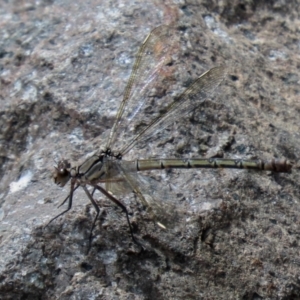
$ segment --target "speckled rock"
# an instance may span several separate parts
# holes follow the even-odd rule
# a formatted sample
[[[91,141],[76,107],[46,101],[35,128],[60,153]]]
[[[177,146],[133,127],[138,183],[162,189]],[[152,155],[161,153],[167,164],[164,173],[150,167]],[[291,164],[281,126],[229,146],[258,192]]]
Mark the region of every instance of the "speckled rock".
[[[82,1],[78,3],[63,1],[39,1],[3,2],[0,7],[0,163],[0,219],[0,299],[300,299],[299,229],[300,225],[298,160],[300,156],[299,129],[299,70],[300,66],[299,9],[297,2],[281,1],[182,1]],[[223,156],[231,158],[264,159],[285,158],[295,163],[291,174],[222,169],[158,171],[150,172],[149,191],[158,201],[181,208],[167,231],[155,224],[133,196],[121,197],[129,211],[135,237],[144,247],[143,251],[132,242],[125,216],[121,210],[99,193],[94,195],[102,211],[93,234],[92,247],[87,255],[89,231],[95,212],[81,188],[76,191],[72,210],[45,227],[49,220],[65,208],[55,208],[68,196],[69,186],[61,188],[53,184],[52,173],[56,161],[62,158],[69,159],[73,165],[81,163],[94,152],[105,148],[107,135],[112,125],[139,46],[151,29],[161,24],[173,24],[178,44],[173,56],[174,80],[156,88],[154,95],[162,99],[177,95],[202,73],[212,67],[226,64],[228,69],[226,79],[211,98],[201,102],[195,110],[152,139],[149,144],[137,146],[127,158]]]

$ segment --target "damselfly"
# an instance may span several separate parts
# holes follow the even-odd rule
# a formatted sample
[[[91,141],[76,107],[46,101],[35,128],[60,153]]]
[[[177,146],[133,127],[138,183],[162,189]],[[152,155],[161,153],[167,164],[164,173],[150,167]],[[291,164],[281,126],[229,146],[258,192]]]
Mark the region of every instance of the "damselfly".
[[[68,208],[51,220],[48,224],[71,209],[74,192],[78,187],[82,187],[97,212],[93,221],[90,233],[90,242],[94,227],[100,211],[99,207],[93,197],[95,190],[100,192],[117,205],[125,212],[132,239],[135,241],[126,206],[117,197],[114,193],[118,188],[128,192],[133,192],[141,202],[152,210],[154,215],[159,208],[152,208],[153,203],[145,196],[140,188],[137,172],[141,171],[158,169],[179,168],[229,168],[263,170],[278,172],[289,172],[293,165],[285,159],[278,160],[274,159],[270,161],[210,158],[180,159],[139,159],[131,161],[126,161],[122,159],[138,142],[147,141],[150,137],[193,110],[216,89],[226,75],[226,66],[221,66],[210,69],[199,77],[181,94],[166,105],[163,101],[159,101],[159,107],[155,107],[151,118],[147,117],[141,122],[142,118],[138,116],[147,106],[151,107],[149,92],[158,79],[167,77],[169,73],[170,63],[172,59],[170,54],[175,46],[172,42],[172,28],[168,26],[160,26],[151,31],[139,49],[133,69],[125,90],[124,95],[109,135],[105,150],[87,159],[84,163],[77,167],[72,167],[67,160],[61,160],[55,169],[54,180],[57,185],[63,186],[70,180],[70,193],[61,205],[68,201]],[[134,126],[137,119],[142,125]],[[88,186],[93,188],[92,192],[88,191]],[[125,146],[120,146],[125,139]]]

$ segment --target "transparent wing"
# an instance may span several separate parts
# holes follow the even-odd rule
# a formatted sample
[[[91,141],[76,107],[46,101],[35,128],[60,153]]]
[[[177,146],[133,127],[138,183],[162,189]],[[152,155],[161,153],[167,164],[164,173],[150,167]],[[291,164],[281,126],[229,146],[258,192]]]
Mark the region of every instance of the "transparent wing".
[[[105,184],[105,189],[113,194],[118,197],[126,195],[130,193],[132,193],[132,189],[120,171],[119,166],[118,167],[119,162],[115,160],[108,160],[105,165],[106,173],[106,175],[103,181]],[[127,168],[129,172],[137,172],[135,166],[134,162],[133,161],[127,163]]]
[[[226,66],[219,66],[211,69],[200,76],[179,96],[174,99],[167,107],[163,109],[151,114],[152,120],[147,122],[145,117],[144,123],[148,123],[143,127],[139,126],[139,129],[135,136],[130,140],[127,139],[127,145],[121,149],[120,153],[123,155],[129,151],[138,141],[145,141],[156,132],[161,130],[191,111],[201,103],[201,101],[206,99],[222,81],[226,74]]]
[[[199,188],[199,181],[202,176],[202,171],[197,175],[189,170],[176,170],[167,173],[162,170],[159,174],[150,172],[142,173],[136,171],[136,161],[112,160],[114,161],[107,161],[110,174],[103,179],[101,183],[105,183],[106,190],[115,195],[124,205],[124,201],[131,199],[133,194],[135,194],[137,201],[145,207],[146,218],[149,218],[162,228],[173,231],[183,230],[187,226],[194,226],[193,216],[202,212],[206,206],[206,196],[202,188]],[[209,191],[211,188],[211,184],[215,179],[215,185],[220,182],[220,178],[216,178],[214,170],[203,170],[212,173],[212,177],[207,182]],[[156,179],[152,178],[153,174]],[[177,183],[174,186],[173,182]]]
[[[135,162],[129,161],[117,161],[116,164],[118,167],[120,176],[123,177],[128,186],[147,210],[151,218],[157,222],[161,227],[174,227],[179,223],[181,227],[185,222],[185,216],[183,212],[185,210],[180,209],[178,204],[176,205],[177,201],[173,201],[176,199],[170,199],[170,190],[166,187],[162,187],[161,183],[155,180],[136,171]]]
[[[151,98],[149,95],[153,87],[167,81],[172,75],[172,66],[168,65],[171,61],[172,52],[174,54],[176,47],[176,38],[173,32],[174,30],[172,27],[163,25],[156,28],[149,34],[141,46],[136,57],[132,72],[124,92],[123,99],[118,110],[115,122],[110,133],[107,144],[107,148],[111,149],[113,145],[115,150],[117,146],[115,143],[116,139],[123,142],[125,131],[127,136],[129,135],[132,122],[136,121],[136,117],[143,107],[143,110]],[[126,136],[126,144],[128,138]]]

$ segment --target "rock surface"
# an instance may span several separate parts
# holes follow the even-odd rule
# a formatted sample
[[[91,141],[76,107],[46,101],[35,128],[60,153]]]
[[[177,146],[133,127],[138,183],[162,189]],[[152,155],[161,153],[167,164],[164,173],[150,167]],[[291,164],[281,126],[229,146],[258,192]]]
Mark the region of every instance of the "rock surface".
[[[299,70],[300,66],[299,9],[296,2],[274,1],[263,4],[258,1],[159,1],[145,2],[92,0],[87,2],[55,1],[2,2],[0,9],[0,134],[1,138],[0,225],[0,299],[300,299],[299,228],[300,224],[298,159],[300,155],[299,134],[300,105]],[[140,44],[151,29],[159,25],[173,23],[179,45],[173,59],[174,79],[168,87],[162,85],[152,92],[157,98],[180,93],[201,73],[212,67],[227,64],[228,72],[226,79],[211,98],[204,101],[187,117],[177,120],[172,129],[154,137],[149,144],[137,147],[128,158],[167,157],[210,157],[221,154],[229,158],[287,158],[295,163],[291,174],[223,169],[158,171],[150,173],[152,187],[150,191],[159,201],[185,207],[166,231],[150,221],[147,214],[134,199],[122,198],[128,208],[135,236],[144,246],[143,252],[132,242],[124,213],[101,194],[94,194],[103,211],[94,230],[91,250],[87,254],[89,230],[95,213],[82,189],[77,189],[72,209],[45,228],[46,223],[61,211],[55,208],[68,194],[68,186],[62,189],[53,184],[51,176],[56,159],[67,158],[74,164],[80,164],[95,151],[105,148],[105,139],[112,124]]]

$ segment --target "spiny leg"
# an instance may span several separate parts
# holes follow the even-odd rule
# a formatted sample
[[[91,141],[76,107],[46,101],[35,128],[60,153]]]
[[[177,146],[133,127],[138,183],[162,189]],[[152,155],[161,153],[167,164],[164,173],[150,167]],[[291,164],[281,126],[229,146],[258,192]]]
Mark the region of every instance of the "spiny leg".
[[[78,184],[74,189],[75,182],[71,181],[71,185],[70,192],[69,196],[67,197],[66,198],[59,206],[59,207],[64,204],[67,200],[68,199],[69,199],[68,206],[68,208],[53,218],[47,223],[45,227],[46,227],[53,221],[70,210],[72,208],[72,204],[73,194],[75,190],[80,186]]]
[[[126,207],[117,199],[111,194],[103,188],[100,186],[96,184],[93,185],[93,186],[107,197],[113,202],[117,205],[125,212],[127,221],[130,229],[130,232],[133,242],[143,249],[142,245],[135,239],[132,228],[129,218],[129,215]]]
[[[69,194],[65,199],[57,208],[58,208],[65,204],[65,203],[69,197]],[[75,191],[80,185],[78,184],[73,190],[73,194]]]
[[[93,197],[95,190],[96,192],[96,188],[93,188],[93,190],[91,194]]]
[[[87,255],[89,251],[90,251],[92,239],[92,233],[95,226],[95,224],[100,212],[100,210],[97,204],[93,198],[91,194],[86,187],[87,186],[82,186],[86,194],[93,205],[96,211],[96,217],[95,217],[91,227],[89,238],[89,244],[87,252]],[[96,189],[95,187],[92,193],[93,194]]]

